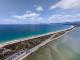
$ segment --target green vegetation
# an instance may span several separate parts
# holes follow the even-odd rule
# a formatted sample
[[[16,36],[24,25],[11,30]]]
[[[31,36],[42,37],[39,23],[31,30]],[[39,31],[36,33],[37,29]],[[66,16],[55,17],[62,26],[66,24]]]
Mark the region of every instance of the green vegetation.
[[[0,52],[0,60],[3,60],[7,57],[13,54],[22,49],[30,49],[41,43],[50,37],[52,34],[50,35],[48,35],[36,38],[23,41],[21,41],[17,43],[4,46],[3,49],[1,47],[2,50]]]

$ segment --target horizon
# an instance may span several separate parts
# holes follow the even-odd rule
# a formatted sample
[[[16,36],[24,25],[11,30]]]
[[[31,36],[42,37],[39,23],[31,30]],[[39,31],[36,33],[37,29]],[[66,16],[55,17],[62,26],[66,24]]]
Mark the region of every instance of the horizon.
[[[78,0],[70,0],[72,1],[68,0],[42,0],[44,1],[38,0],[33,1],[35,0],[0,0],[0,21],[1,19],[0,24],[43,24],[58,23],[73,22],[75,22],[80,21],[80,10],[79,12],[80,8],[80,1]]]

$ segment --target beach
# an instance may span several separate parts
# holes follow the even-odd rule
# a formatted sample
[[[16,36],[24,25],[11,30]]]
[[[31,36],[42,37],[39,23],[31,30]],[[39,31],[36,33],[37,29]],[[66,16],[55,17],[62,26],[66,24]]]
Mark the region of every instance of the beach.
[[[56,38],[52,38],[54,35],[54,33],[51,37],[42,43],[35,47],[30,50],[30,53],[27,54],[19,59],[20,60],[26,60],[27,57],[31,54],[36,51],[41,47],[47,44],[47,43],[51,43],[50,42],[55,40],[63,36],[64,36],[64,34],[58,37]],[[75,28],[73,26],[70,28],[68,29],[72,29],[72,30],[70,30],[67,32],[65,34],[69,33],[70,31],[75,30],[72,28]],[[64,31],[68,30],[67,28],[66,30],[62,30]],[[60,31],[59,30],[59,32],[60,32]],[[57,32],[56,31],[56,33],[57,33]]]
[[[80,0],[47,0],[0,0],[0,60],[80,60],[80,9]]]
[[[36,51],[32,53],[32,54],[22,60],[80,60],[80,27],[76,27],[76,28],[69,32],[70,33],[65,34],[61,37],[55,40],[50,42],[42,47]]]
[[[37,35],[26,38],[22,38],[15,40],[9,41],[4,43],[0,43],[0,47],[2,47],[6,45],[17,43],[22,41],[31,39],[36,38],[43,36],[49,35],[54,33],[66,30],[74,27],[75,26],[72,26],[66,29],[61,30],[53,32],[50,32],[45,34]]]
[[[72,26],[67,25],[57,24],[36,24],[38,25],[34,24],[35,25],[31,24],[27,25],[29,24],[19,25],[15,25],[17,24],[13,25],[0,25],[0,44],[4,44],[4,43],[8,42],[12,41],[10,42],[18,40],[23,40],[29,38],[35,37],[41,35],[47,34],[51,32],[51,33],[62,30],[66,29]],[[59,26],[60,26],[60,27],[59,28]]]
[[[74,26],[70,26],[72,27],[66,29],[54,32],[50,32],[46,34],[35,36],[33,36],[31,37],[18,40],[8,42],[4,44],[3,43],[1,47],[4,48],[8,49],[6,48],[10,49],[12,48],[8,46],[16,46],[18,44],[25,42],[34,41],[36,39],[39,39],[42,40],[40,39],[44,40],[42,42],[37,44],[38,45],[33,46],[32,44],[33,47],[29,47],[29,52],[27,52],[27,53],[22,55],[22,53],[19,58],[19,56],[15,57],[15,60],[17,59],[21,60],[26,57],[30,55],[32,53],[39,49],[41,47],[52,41],[57,39],[61,37],[65,34],[73,30],[74,28]],[[7,60],[13,57],[15,55],[12,55],[10,56],[5,60]],[[45,40],[42,39],[46,38],[45,39]],[[23,51],[26,52],[26,50]],[[18,53],[17,51],[16,53]],[[14,60],[14,58],[12,59]],[[39,40],[37,40],[37,41],[38,41]],[[20,59],[20,57],[21,57],[21,58]]]

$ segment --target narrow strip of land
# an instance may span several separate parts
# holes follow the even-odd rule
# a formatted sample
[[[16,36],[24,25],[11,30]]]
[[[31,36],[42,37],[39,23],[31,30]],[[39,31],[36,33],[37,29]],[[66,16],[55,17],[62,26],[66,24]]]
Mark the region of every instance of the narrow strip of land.
[[[5,60],[21,60],[29,55],[38,49],[42,46],[43,46],[51,41],[52,41],[64,35],[64,34],[69,32],[73,30],[74,27],[72,27],[70,28],[56,32],[42,35],[37,37],[30,38],[23,40],[22,40],[18,42],[13,43],[4,45],[0,50],[1,51],[0,55],[0,59]]]

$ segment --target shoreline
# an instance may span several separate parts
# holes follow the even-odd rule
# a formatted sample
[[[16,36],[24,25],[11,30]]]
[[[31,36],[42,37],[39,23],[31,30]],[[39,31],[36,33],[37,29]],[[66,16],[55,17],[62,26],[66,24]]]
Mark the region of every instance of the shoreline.
[[[26,58],[31,54],[33,53],[43,46],[46,45],[48,43],[55,40],[54,40],[59,38],[70,32],[71,31],[74,30],[74,26],[72,30],[66,31],[66,30],[68,30],[67,28],[66,30],[63,31],[66,31],[63,35],[59,36],[60,37],[52,38],[54,35],[51,36],[49,39],[46,39],[47,40],[41,43],[42,43],[34,47],[32,49],[30,49],[30,52],[23,56],[23,57],[19,58],[19,60],[22,60]],[[57,31],[56,33],[58,33]],[[71,29],[69,28],[69,29]]]
[[[63,35],[75,29],[76,27],[75,26],[71,26],[69,28],[58,31],[54,33],[51,32],[51,33],[48,33],[43,35],[40,35],[38,37],[34,37],[30,39],[27,39],[27,40],[22,40],[23,41],[15,42],[15,43],[12,43],[11,44],[9,43],[9,44],[3,46],[2,49],[5,49],[3,52],[8,51],[9,50],[10,52],[14,52],[11,54],[10,55],[8,54],[7,57],[5,55],[4,58],[1,58],[1,59],[5,59],[6,60],[12,59],[12,60],[22,60],[27,57],[31,54],[36,51],[41,47],[49,43],[49,42],[53,41],[65,35]],[[25,45],[26,44],[29,42],[29,44],[28,45]],[[16,47],[19,47],[18,49],[16,50]],[[24,44],[24,45],[21,45]],[[32,41],[34,41],[32,42]],[[19,44],[17,45],[17,44]],[[20,47],[20,46],[22,46]],[[13,49],[13,48],[15,48]],[[36,44],[35,43],[36,43]],[[22,47],[23,46],[23,47]],[[6,49],[7,49],[7,50]],[[5,53],[4,54],[5,54]],[[9,56],[8,56],[9,55]]]
[[[26,41],[27,40],[36,38],[48,35],[53,34],[58,32],[67,30],[75,27],[73,26],[70,27],[62,30],[61,30],[53,32],[51,32],[43,34],[31,36],[32,37],[22,38],[18,39],[6,42],[0,44],[0,48],[4,47],[5,46],[10,44],[14,44],[22,41]]]

